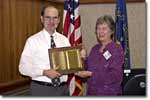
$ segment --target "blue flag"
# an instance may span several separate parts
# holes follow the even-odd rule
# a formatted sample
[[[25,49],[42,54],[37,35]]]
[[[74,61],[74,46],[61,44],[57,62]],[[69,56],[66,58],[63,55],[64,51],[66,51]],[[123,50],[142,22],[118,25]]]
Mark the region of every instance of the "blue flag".
[[[116,42],[119,42],[122,46],[124,50],[124,54],[125,58],[124,63],[124,70],[129,70],[131,69],[130,58],[129,44],[128,33],[128,22],[127,15],[126,4],[126,0],[116,0],[116,13],[115,11],[116,19],[116,29],[115,38]],[[130,73],[129,71],[128,73]]]

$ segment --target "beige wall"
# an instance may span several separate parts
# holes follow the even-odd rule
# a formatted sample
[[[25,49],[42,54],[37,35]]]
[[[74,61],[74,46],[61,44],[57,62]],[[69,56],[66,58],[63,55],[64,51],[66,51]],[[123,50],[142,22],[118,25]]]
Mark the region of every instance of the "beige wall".
[[[131,64],[132,68],[145,68],[146,66],[146,7],[145,3],[129,3],[128,5],[127,3],[128,17],[128,25],[129,37],[129,41],[131,60]],[[100,16],[105,14],[109,14],[113,16],[115,19],[115,4],[89,4],[85,5],[81,5],[80,7],[81,23],[81,30],[83,34],[83,42],[88,50],[88,52],[89,52],[91,48],[95,43],[96,45],[95,29],[95,25],[96,19]]]

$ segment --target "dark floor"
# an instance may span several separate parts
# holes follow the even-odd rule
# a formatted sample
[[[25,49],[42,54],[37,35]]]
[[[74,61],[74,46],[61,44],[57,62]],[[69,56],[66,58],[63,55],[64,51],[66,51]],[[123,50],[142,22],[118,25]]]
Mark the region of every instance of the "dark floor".
[[[10,96],[8,97],[13,96],[29,96],[30,95],[29,92],[29,86],[25,86],[27,87],[24,87],[14,90],[0,94],[4,97],[7,97]]]

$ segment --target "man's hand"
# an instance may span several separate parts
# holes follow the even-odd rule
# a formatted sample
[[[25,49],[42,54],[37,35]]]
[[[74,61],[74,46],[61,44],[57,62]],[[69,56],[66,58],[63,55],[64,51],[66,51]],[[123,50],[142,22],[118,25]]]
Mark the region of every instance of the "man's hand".
[[[43,73],[43,75],[53,79],[54,78],[60,77],[62,75],[56,71],[52,69],[47,69],[49,70],[44,70]]]

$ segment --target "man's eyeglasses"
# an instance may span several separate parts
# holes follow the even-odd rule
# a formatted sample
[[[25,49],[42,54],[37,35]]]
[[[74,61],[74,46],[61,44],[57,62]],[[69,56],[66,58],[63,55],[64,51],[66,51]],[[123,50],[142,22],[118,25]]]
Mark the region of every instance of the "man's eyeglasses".
[[[56,20],[60,17],[56,16],[53,17],[49,16],[45,16],[43,17],[47,20]]]

